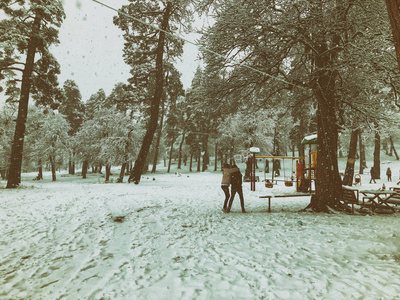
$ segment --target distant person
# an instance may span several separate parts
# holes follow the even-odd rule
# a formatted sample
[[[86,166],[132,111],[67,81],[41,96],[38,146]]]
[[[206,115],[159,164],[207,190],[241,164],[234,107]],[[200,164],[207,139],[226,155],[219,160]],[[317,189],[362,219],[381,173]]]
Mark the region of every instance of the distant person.
[[[223,170],[222,168],[223,174],[221,183],[221,187],[225,195],[225,198],[222,211],[226,212],[227,206],[230,196],[229,188],[231,181],[231,173],[233,169],[232,168],[231,169],[229,164],[225,163],[223,166]]]
[[[390,167],[389,167],[386,172],[386,173],[388,180],[388,181],[392,181],[392,177],[391,179],[392,173]]]
[[[231,209],[234,198],[237,192],[240,198],[240,202],[242,211],[242,213],[245,213],[243,192],[242,187],[242,175],[239,168],[235,165],[234,164],[232,168],[231,179],[231,194],[229,204],[227,209],[226,212],[229,213]]]
[[[371,178],[369,183],[372,183],[372,180],[375,184],[376,183],[375,178],[375,169],[376,168],[372,167],[371,166],[370,173]]]

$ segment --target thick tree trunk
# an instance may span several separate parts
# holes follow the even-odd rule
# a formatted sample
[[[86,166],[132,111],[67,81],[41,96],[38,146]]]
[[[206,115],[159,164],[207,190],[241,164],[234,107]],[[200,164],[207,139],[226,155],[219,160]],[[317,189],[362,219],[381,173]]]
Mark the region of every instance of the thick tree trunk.
[[[374,169],[373,169],[375,173],[374,176],[375,179],[379,179],[381,178],[380,175],[381,171],[380,170],[380,136],[378,132],[375,132],[374,146],[374,155],[373,153],[374,159],[374,166],[373,164]]]
[[[83,161],[82,170],[82,178],[85,179],[87,178],[88,162],[89,161],[85,160]]]
[[[181,141],[179,147],[178,165],[177,168],[180,169],[181,169],[182,155],[182,151],[183,145],[185,138],[185,133],[183,133]]]
[[[26,59],[25,68],[23,72],[22,78],[20,100],[19,99],[18,112],[14,136],[11,153],[9,172],[7,186],[7,188],[16,188],[21,182],[21,172],[22,164],[23,148],[28,110],[29,97],[31,85],[31,77],[33,70],[36,50],[39,42],[39,35],[41,20],[40,10],[37,9],[32,28],[32,32],[29,40]]]
[[[362,142],[362,133],[360,129],[359,134],[359,145],[360,159],[360,163],[359,174],[363,174],[363,169],[367,167],[366,162],[365,151],[365,147],[363,143]]]
[[[399,157],[397,152],[394,146],[393,139],[391,135],[390,138],[390,150],[392,154],[393,152],[396,158],[396,160],[399,160]]]
[[[353,130],[351,134],[347,163],[344,177],[343,181],[343,185],[352,186],[354,174],[354,167],[356,159],[355,157],[357,152],[357,139],[359,135],[359,130]]]
[[[160,103],[162,97],[163,91],[164,78],[163,65],[163,61],[165,38],[165,30],[167,30],[171,11],[172,7],[172,2],[168,1],[163,15],[161,27],[164,31],[160,31],[156,53],[157,53],[156,62],[156,75],[155,92],[151,104],[150,114],[150,118],[147,125],[147,129],[143,140],[142,145],[137,158],[134,166],[129,178],[129,182],[133,181],[137,185],[140,181],[141,177],[143,168],[145,164],[149,149],[153,139],[154,134],[157,128],[158,119]]]
[[[193,154],[191,151],[190,156],[189,171],[190,172],[192,172],[193,158]]]
[[[336,79],[338,75],[334,67],[338,55],[339,47],[343,37],[333,33],[331,41],[329,38],[330,33],[322,30],[314,36],[315,46],[315,51],[313,56],[315,67],[313,86],[313,92],[318,103],[317,114],[317,131],[318,137],[317,160],[315,187],[316,194],[311,199],[310,207],[315,211],[320,211],[329,212],[328,207],[335,208],[340,207],[340,201],[342,197],[342,181],[339,172],[337,156],[338,144],[338,132],[336,114],[337,100],[335,93],[335,89]],[[342,0],[336,1],[338,26],[344,25],[346,21],[346,7]],[[320,9],[321,11],[315,11],[322,24],[322,11],[321,6],[315,6],[316,10]]]
[[[394,45],[396,50],[396,54],[398,65],[400,71],[400,0],[386,0],[386,4],[390,22],[391,24],[394,42]]]
[[[316,82],[314,88],[314,93],[318,103],[317,118],[317,131],[318,137],[317,160],[315,187],[316,194],[311,199],[310,207],[315,211],[320,211],[329,212],[328,207],[335,208],[341,199],[341,178],[339,174],[337,157],[338,139],[338,134],[336,118],[334,90],[335,76],[333,72],[329,71],[330,61],[327,55],[321,55],[316,58],[316,64],[319,70],[316,74]],[[327,52],[327,47],[322,47],[320,53]]]

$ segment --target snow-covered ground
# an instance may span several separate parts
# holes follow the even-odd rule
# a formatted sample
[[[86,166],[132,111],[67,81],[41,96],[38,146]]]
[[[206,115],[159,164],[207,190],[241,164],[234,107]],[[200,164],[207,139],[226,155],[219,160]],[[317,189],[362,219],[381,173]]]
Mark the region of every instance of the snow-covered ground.
[[[90,175],[86,181],[77,176],[58,176],[57,182],[51,182],[50,175],[46,173],[45,180],[39,182],[30,180],[37,174],[24,174],[22,188],[12,190],[0,188],[0,299],[400,299],[400,213],[380,215],[319,214],[299,211],[307,206],[309,198],[272,199],[272,213],[267,213],[267,201],[258,197],[271,191],[258,183],[256,192],[251,192],[249,183],[243,183],[247,214],[241,214],[239,199],[235,199],[231,214],[222,213],[223,192],[220,188],[221,175],[218,171],[177,175],[173,174],[144,175],[140,185],[111,183],[105,184],[99,175]],[[369,175],[363,175],[362,188],[379,188],[385,180],[378,180],[378,184],[368,185]],[[387,186],[396,185],[398,170],[393,164],[393,182]],[[282,183],[274,188],[274,192],[289,191]],[[1,181],[0,186],[4,187],[7,182]]]

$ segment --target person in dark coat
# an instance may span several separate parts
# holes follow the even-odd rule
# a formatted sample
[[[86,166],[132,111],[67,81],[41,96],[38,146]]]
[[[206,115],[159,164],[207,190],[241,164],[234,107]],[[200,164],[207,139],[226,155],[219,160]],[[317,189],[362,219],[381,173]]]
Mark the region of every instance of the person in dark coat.
[[[240,202],[242,211],[242,213],[245,213],[243,192],[242,187],[242,175],[239,168],[235,165],[233,165],[233,171],[231,174],[231,194],[228,207],[226,211],[228,213],[230,212],[234,198],[237,192],[240,198]]]
[[[375,178],[376,178],[375,175],[375,168],[373,167],[371,167],[370,172],[370,176],[371,178],[369,183],[371,183],[373,181],[375,183],[376,183]]]
[[[392,173],[390,167],[389,167],[386,172],[386,173],[388,180],[388,181],[392,181],[391,177],[392,175]]]

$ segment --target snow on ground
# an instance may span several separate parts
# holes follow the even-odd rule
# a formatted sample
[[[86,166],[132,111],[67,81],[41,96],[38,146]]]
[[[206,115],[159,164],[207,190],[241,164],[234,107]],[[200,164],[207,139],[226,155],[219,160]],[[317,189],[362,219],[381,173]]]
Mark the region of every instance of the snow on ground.
[[[177,175],[170,174],[145,175],[139,185],[110,183],[106,185],[97,174],[83,180],[76,176],[59,176],[56,182],[50,182],[50,174],[46,174],[44,182],[31,181],[35,174],[24,174],[23,187],[15,190],[0,189],[0,299],[400,299],[400,214],[373,215],[321,214],[299,211],[309,204],[309,198],[272,199],[272,213],[267,213],[267,200],[258,197],[271,191],[258,183],[256,192],[251,192],[249,183],[244,183],[246,214],[241,214],[239,200],[235,199],[231,214],[222,213],[223,192],[220,188],[221,175],[218,171]],[[369,176],[363,175],[363,188],[381,186],[383,180],[368,186]],[[290,190],[281,183],[273,192]],[[7,182],[1,181],[0,186],[4,187]]]

